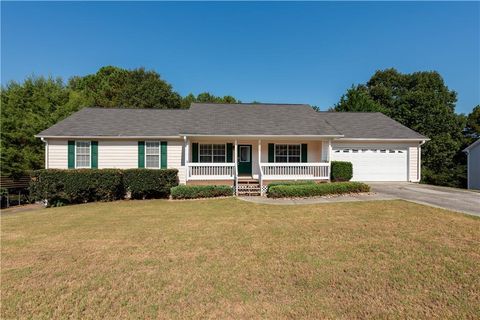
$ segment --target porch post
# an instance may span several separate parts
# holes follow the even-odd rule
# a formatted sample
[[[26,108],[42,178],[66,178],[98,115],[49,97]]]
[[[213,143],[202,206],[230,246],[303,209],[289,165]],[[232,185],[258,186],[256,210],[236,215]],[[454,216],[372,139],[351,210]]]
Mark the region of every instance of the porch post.
[[[332,150],[331,141],[333,140],[329,139],[328,146],[328,164],[329,162],[328,171],[328,180],[330,180],[331,172],[331,158]]]
[[[235,167],[235,181],[234,179],[235,187],[235,196],[239,195],[238,194],[238,141],[239,140],[235,139],[234,157]]]
[[[331,160],[332,149],[331,142],[331,138],[328,142],[328,161],[330,164]]]
[[[259,175],[259,179],[260,191],[260,195],[263,196],[262,188],[263,186],[262,176],[261,159],[261,141],[259,138],[258,143],[258,147],[257,151],[258,153],[258,157]]]
[[[188,181],[188,176],[189,170],[188,166],[189,160],[188,162],[189,150],[189,138],[188,140],[186,136],[184,136],[184,141],[185,145],[184,150],[184,156],[185,174],[185,181]]]

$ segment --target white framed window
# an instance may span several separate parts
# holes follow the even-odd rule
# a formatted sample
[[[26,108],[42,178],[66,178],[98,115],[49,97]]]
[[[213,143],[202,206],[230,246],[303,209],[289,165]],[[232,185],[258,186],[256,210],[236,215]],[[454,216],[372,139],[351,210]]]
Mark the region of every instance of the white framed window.
[[[301,161],[301,145],[299,144],[276,144],[275,147],[275,162],[284,163],[288,162],[295,163],[300,163]]]
[[[159,168],[160,166],[160,143],[156,141],[146,141],[145,144],[145,167],[148,168]]]
[[[221,163],[226,162],[226,145],[224,144],[200,144],[199,147],[199,162],[204,163]]]
[[[78,168],[90,168],[91,166],[91,142],[89,141],[76,141],[75,144],[76,148],[75,149],[75,167]]]
[[[239,162],[249,162],[251,161],[250,156],[250,146],[239,146],[239,151],[240,155],[239,158]]]

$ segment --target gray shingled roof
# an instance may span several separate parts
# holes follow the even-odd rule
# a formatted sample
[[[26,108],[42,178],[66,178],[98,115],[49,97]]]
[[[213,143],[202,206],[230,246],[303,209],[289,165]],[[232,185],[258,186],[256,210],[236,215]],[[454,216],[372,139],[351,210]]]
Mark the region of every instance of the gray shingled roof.
[[[187,120],[186,124],[181,133],[207,135],[307,135],[342,136],[337,130],[323,120],[318,118],[318,114],[308,105],[263,104],[201,104],[193,103],[190,108],[189,116]]]
[[[185,118],[188,110],[156,109],[138,109],[96,108],[84,108],[38,134],[38,136],[108,136],[128,137],[153,136],[177,136]]]
[[[309,105],[277,104],[201,104],[193,103],[189,110],[141,109],[123,109],[85,108],[38,134],[39,137],[143,137],[178,136],[182,134],[209,135],[257,135],[261,136],[292,135],[333,136],[349,138],[388,139],[425,139],[427,138],[380,113],[361,113],[315,112]]]
[[[344,138],[363,138],[372,139],[376,138],[381,139],[416,139],[423,140],[427,138],[383,114],[378,112],[319,112],[320,117],[336,128],[340,132],[344,135]]]

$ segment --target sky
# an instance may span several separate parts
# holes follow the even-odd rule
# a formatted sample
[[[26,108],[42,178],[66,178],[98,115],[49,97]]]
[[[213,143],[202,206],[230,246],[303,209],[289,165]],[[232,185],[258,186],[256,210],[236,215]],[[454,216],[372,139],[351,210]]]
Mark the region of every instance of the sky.
[[[95,73],[101,66],[110,65],[126,68],[144,67],[156,71],[182,95],[207,91],[216,95],[232,95],[244,102],[306,103],[317,106],[324,110],[334,105],[352,84],[366,83],[376,70],[393,67],[404,73],[436,70],[442,75],[448,87],[458,93],[457,113],[469,113],[480,101],[480,2],[407,2],[401,3],[353,2],[242,2],[180,2],[176,3],[138,2],[1,2],[1,82],[3,86],[10,80],[21,81],[30,75],[61,77],[66,81],[73,76]]]

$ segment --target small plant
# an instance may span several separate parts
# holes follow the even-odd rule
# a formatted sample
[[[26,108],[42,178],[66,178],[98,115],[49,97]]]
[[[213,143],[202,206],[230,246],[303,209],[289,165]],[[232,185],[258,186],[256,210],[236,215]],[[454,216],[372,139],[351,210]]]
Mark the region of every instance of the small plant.
[[[342,194],[349,193],[370,192],[370,187],[364,183],[356,182],[335,182],[333,183],[312,184],[294,185],[279,185],[273,186],[268,190],[267,196],[273,198],[305,197],[321,196],[333,194]]]
[[[207,198],[217,197],[232,196],[233,194],[233,189],[231,186],[223,185],[181,185],[171,188],[171,195],[173,199],[184,199]]]
[[[345,181],[349,181],[352,179],[353,175],[353,167],[351,162],[339,161],[332,161],[331,164],[331,180],[335,182]]]

